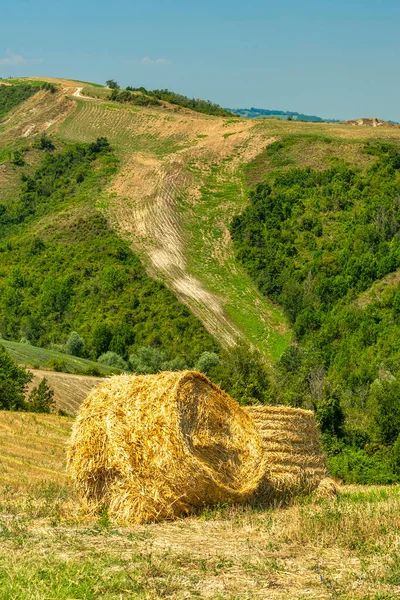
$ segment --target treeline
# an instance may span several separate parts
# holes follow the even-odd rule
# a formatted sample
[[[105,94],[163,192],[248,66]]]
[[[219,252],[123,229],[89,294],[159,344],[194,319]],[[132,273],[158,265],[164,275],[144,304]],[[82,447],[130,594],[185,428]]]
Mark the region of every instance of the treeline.
[[[129,86],[125,90],[121,90],[115,81],[109,80],[107,83],[112,90],[109,98],[114,101],[144,106],[159,105],[163,102],[166,102],[205,114],[226,117],[236,117],[230,111],[223,108],[219,105],[206,100],[191,98],[184,95],[173,92],[167,89],[157,90],[148,90],[143,87],[136,88]]]
[[[382,296],[364,305],[358,299],[359,295],[379,280],[400,268],[400,154],[396,147],[379,143],[366,145],[365,152],[376,157],[375,163],[366,173],[343,164],[324,171],[294,169],[284,172],[274,172],[266,183],[261,184],[250,194],[250,204],[243,214],[233,220],[231,231],[237,256],[264,294],[283,307],[292,324],[298,343],[285,352],[273,373],[274,401],[317,410],[334,473],[348,481],[364,483],[397,481],[400,477],[400,293],[398,285],[389,286]]]
[[[291,111],[287,111],[263,109],[251,107],[251,108],[228,109],[233,113],[243,117],[250,118],[271,117],[311,122],[338,122],[337,120],[331,119],[324,119],[320,117]]]
[[[109,99],[115,102],[140,106],[160,106],[161,102],[155,98],[150,96],[146,94],[138,93],[133,93],[128,90],[121,90],[114,88],[109,95]]]

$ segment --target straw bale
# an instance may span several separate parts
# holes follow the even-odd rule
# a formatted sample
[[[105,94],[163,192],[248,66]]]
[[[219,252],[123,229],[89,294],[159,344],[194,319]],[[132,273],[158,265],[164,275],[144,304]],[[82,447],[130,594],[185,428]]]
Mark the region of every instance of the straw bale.
[[[327,470],[326,459],[321,447],[319,433],[313,412],[305,410],[279,406],[260,406],[245,407],[245,410],[253,420],[262,438],[264,467],[264,476],[257,491],[257,497],[266,501],[282,500],[300,493],[309,493],[316,489],[327,476]]]
[[[182,516],[205,504],[245,501],[256,490],[263,475],[261,439],[251,419],[237,403],[200,373],[186,371],[143,376],[122,375],[111,378],[92,391],[81,407],[74,425],[68,451],[68,468],[78,488],[94,511],[106,505],[111,517],[122,522],[139,523]]]

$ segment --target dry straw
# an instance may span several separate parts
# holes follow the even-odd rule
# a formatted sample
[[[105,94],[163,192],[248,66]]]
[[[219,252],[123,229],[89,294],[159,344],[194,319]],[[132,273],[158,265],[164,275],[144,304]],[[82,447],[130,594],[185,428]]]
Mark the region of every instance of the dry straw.
[[[92,391],[81,407],[74,425],[68,453],[68,468],[78,488],[95,511],[106,504],[112,518],[122,522],[138,523],[182,516],[205,504],[244,501],[255,492],[264,473],[261,440],[251,419],[238,404],[201,374],[186,371],[175,373],[168,372],[157,375],[137,376],[123,375],[111,378]]]
[[[267,502],[285,500],[300,493],[309,493],[317,489],[323,480],[327,479],[327,472],[326,459],[321,447],[318,428],[312,411],[281,406],[252,406],[244,409],[253,420],[262,439],[264,458],[264,476],[257,491],[257,498]]]

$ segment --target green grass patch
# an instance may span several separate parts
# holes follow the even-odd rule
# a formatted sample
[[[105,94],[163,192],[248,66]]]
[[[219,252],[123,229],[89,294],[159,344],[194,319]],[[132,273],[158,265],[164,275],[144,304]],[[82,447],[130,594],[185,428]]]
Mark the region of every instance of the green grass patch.
[[[230,242],[226,242],[227,227],[233,217],[243,209],[247,202],[244,186],[244,180],[240,168],[233,177],[229,166],[230,160],[220,165],[214,164],[206,178],[200,173],[196,164],[189,164],[187,168],[193,177],[199,177],[203,182],[200,199],[194,207],[182,197],[180,208],[187,235],[187,252],[189,271],[206,284],[206,287],[226,300],[224,307],[229,319],[243,334],[246,339],[270,359],[277,359],[288,345],[291,337],[281,311],[261,295],[245,271],[236,261]]]
[[[25,366],[38,369],[46,368],[52,370],[58,370],[66,373],[83,374],[89,374],[97,372],[102,376],[106,376],[119,371],[115,369],[106,366],[95,361],[75,357],[59,352],[43,348],[36,347],[32,345],[0,339],[0,344],[3,345],[16,362]]]

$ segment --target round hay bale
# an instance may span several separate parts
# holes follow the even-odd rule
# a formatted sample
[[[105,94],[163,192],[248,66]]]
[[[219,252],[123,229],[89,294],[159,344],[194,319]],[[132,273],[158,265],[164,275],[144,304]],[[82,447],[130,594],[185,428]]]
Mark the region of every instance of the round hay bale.
[[[321,448],[319,432],[313,411],[280,406],[251,406],[244,409],[253,420],[262,439],[264,464],[264,474],[257,492],[257,497],[266,501],[283,500],[301,493],[309,493],[316,489],[322,480],[327,477],[327,471],[326,458]]]
[[[158,375],[135,376],[123,375],[111,378],[92,391],[79,410],[73,429],[68,451],[68,469],[78,488],[94,510],[107,505],[110,516],[119,521],[137,523],[178,517],[190,513],[195,508],[206,504],[244,501],[255,491],[263,474],[261,440],[251,419],[237,403],[200,373],[187,372],[165,372]]]

